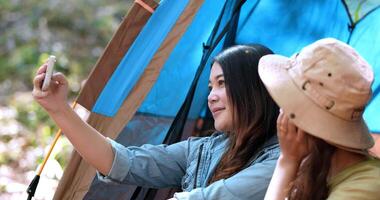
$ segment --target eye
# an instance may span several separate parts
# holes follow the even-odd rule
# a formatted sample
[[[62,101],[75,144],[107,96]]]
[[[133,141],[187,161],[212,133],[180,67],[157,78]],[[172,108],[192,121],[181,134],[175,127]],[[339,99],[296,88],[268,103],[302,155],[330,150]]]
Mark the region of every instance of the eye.
[[[212,88],[212,86],[210,85],[208,85],[208,91],[211,92]]]
[[[224,79],[219,79],[218,82],[217,82],[219,87],[224,87],[225,83]]]

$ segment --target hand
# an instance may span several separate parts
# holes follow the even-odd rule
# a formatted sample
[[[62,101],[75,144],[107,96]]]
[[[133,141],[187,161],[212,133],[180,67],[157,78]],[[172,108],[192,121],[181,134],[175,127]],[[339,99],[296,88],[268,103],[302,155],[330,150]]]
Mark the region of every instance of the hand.
[[[310,136],[301,129],[294,125],[284,113],[281,110],[279,116],[277,120],[277,127],[278,137],[280,145],[282,159],[288,162],[289,161],[299,164],[310,152],[309,144],[309,140],[312,139]]]
[[[47,67],[47,63],[44,63],[37,71],[36,75],[33,82],[34,86],[32,94],[34,98],[47,112],[52,113],[59,112],[59,109],[64,107],[64,105],[67,105],[68,83],[65,77],[62,73],[56,73],[52,75],[52,79],[48,90],[44,91],[41,90],[42,85],[45,75]]]

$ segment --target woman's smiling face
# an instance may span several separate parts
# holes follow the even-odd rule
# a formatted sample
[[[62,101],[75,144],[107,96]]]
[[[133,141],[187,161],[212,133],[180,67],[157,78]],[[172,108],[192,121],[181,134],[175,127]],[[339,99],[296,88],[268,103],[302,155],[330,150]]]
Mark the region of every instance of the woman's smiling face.
[[[225,132],[232,131],[233,125],[232,107],[227,96],[227,92],[226,92],[224,75],[221,67],[219,63],[215,62],[212,66],[209,81],[209,86],[210,92],[208,96],[208,105],[214,119],[214,126],[217,131],[221,131]]]

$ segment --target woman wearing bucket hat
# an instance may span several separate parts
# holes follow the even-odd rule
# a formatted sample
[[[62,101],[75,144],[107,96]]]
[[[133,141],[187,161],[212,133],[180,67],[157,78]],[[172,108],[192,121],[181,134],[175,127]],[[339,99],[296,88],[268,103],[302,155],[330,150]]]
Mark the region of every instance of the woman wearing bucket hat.
[[[371,85],[373,81],[373,73],[368,63],[352,48],[346,44],[335,39],[327,38],[318,41],[306,47],[298,54],[289,58],[277,55],[266,55],[259,62],[259,73],[270,94],[282,110],[277,121],[277,126],[280,145],[282,151],[269,187],[266,194],[265,199],[295,199],[299,200],[310,199],[380,199],[380,160],[369,155],[368,149],[375,144],[362,117],[363,111],[371,96]]]

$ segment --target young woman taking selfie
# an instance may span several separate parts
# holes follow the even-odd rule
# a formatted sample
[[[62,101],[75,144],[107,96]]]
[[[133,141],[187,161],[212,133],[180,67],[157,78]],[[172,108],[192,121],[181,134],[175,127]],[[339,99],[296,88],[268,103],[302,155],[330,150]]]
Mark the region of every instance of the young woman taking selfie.
[[[98,170],[100,179],[107,182],[115,182],[154,188],[181,187],[184,191],[175,194],[173,199],[263,199],[279,155],[279,147],[276,135],[276,121],[279,109],[268,93],[258,75],[258,64],[260,57],[273,53],[267,48],[260,45],[247,46],[239,45],[225,50],[215,57],[211,70],[209,81],[210,93],[208,97],[208,105],[214,119],[215,133],[209,137],[198,138],[192,137],[185,141],[170,145],[151,145],[147,144],[140,147],[125,147],[103,136],[79,118],[73,110],[67,104],[68,83],[63,74],[57,73],[52,76],[52,84],[47,91],[41,91],[41,87],[46,69],[46,63],[40,67],[34,80],[34,87],[33,94],[36,101],[47,111],[84,159]]]

